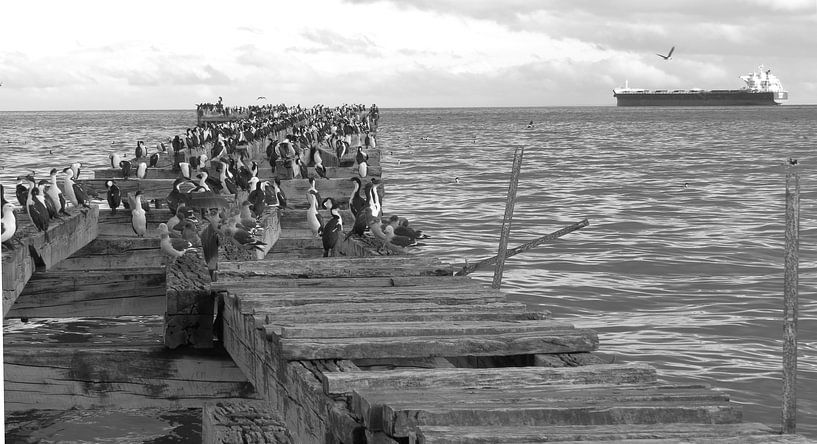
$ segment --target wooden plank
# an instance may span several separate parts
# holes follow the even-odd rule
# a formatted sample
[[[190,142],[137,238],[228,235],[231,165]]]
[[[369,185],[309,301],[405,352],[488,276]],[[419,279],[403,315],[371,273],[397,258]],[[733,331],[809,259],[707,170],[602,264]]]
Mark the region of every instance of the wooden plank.
[[[27,241],[20,242],[16,240],[12,240],[13,249],[7,249],[4,245],[2,248],[2,280],[3,298],[2,303],[4,318],[14,304],[32,276],[36,267],[34,260],[30,254],[28,248]]]
[[[434,276],[416,276],[407,278],[383,276],[379,277],[331,278],[268,278],[262,275],[246,276],[239,274],[232,276],[219,276],[219,282],[213,283],[213,289],[221,291],[236,290],[251,288],[265,289],[284,288],[311,288],[315,289],[334,288],[385,287],[422,287],[433,286],[437,288],[450,288],[460,286],[469,286],[475,288],[485,288],[484,284],[466,277]],[[261,262],[270,262],[268,259]]]
[[[373,430],[382,430],[394,437],[407,437],[423,426],[528,426],[594,424],[683,423],[735,423],[740,421],[742,412],[740,406],[729,403],[727,395],[699,386],[632,385],[573,385],[568,386],[550,386],[540,389],[500,389],[496,390],[462,389],[413,390],[403,391],[355,390],[353,394],[353,411],[362,416],[367,427]]]
[[[280,337],[289,339],[310,338],[353,338],[376,337],[419,336],[442,336],[495,334],[519,332],[536,332],[552,330],[568,330],[574,327],[570,324],[551,320],[520,320],[518,321],[488,321],[472,322],[468,321],[450,322],[396,322],[372,324],[368,323],[334,323],[306,324],[302,323],[278,324],[264,326],[268,333],[272,333]]]
[[[745,443],[754,438],[760,443],[775,442],[780,438],[768,425],[757,423],[723,424],[695,424],[671,423],[665,424],[588,425],[564,426],[463,426],[421,426],[415,442],[419,444],[449,444],[453,443],[492,444],[499,442],[589,442],[617,442],[627,440],[654,443],[659,440],[686,441],[717,443],[719,438],[725,438],[732,443]]]
[[[84,271],[101,269],[110,270],[129,269],[158,266],[166,264],[167,256],[160,249],[158,239],[151,237],[121,237],[101,236],[96,239],[54,267],[54,271]]]
[[[287,295],[277,292],[241,292],[242,299],[249,295],[263,298],[273,305],[278,306],[295,306],[317,304],[373,303],[430,303],[447,305],[478,304],[505,302],[507,298],[501,294],[485,292],[476,294],[468,293],[447,292],[443,290],[437,292],[431,291],[406,293],[388,292],[377,294],[358,292],[339,294],[331,294],[299,292]]]
[[[213,325],[215,306],[214,296],[210,289],[210,277],[201,253],[197,250],[187,252],[166,267],[166,294],[167,306],[165,320],[164,345],[171,349],[191,345],[196,348],[213,348]]]
[[[266,314],[262,316],[264,320],[259,324],[303,322],[303,323],[362,322],[380,323],[385,322],[417,322],[496,321],[529,320],[546,319],[551,315],[547,312],[530,312],[525,307],[502,308],[501,312],[494,308],[486,308],[497,303],[473,307],[466,311],[438,310],[427,310],[407,313],[400,311],[370,312],[357,313],[351,312],[333,314],[325,313]]]
[[[480,304],[456,305],[448,305],[418,302],[398,303],[342,303],[316,304],[293,306],[280,306],[270,302],[264,297],[243,297],[239,296],[237,305],[242,313],[253,313],[271,316],[329,314],[358,313],[362,314],[381,313],[403,313],[407,315],[414,313],[426,311],[445,312],[460,312],[479,311],[492,309],[498,312],[505,310],[516,311],[528,310],[527,305],[516,302],[511,302]]]
[[[51,318],[87,316],[125,316],[162,315],[165,310],[165,271],[163,267],[148,269],[133,269],[85,271],[52,271],[35,273],[13,307],[8,313],[6,317]]]
[[[257,276],[273,277],[306,278],[310,279],[330,277],[335,278],[390,276],[452,276],[454,267],[450,264],[440,264],[438,260],[415,257],[392,256],[376,258],[351,258],[339,261],[335,258],[327,258],[300,260],[269,260],[254,262],[236,262],[224,263],[220,269],[220,276],[227,278],[245,278]]]
[[[161,344],[163,321],[161,316],[142,317],[50,319],[41,323],[33,321],[21,328],[18,321],[7,323],[3,338],[4,344],[5,406],[8,411],[36,409],[105,408],[173,407],[198,408],[207,400],[251,399],[256,397],[247,379],[224,351],[178,350],[170,354]]]
[[[326,394],[350,394],[353,390],[364,389],[391,390],[452,388],[457,387],[482,388],[525,387],[537,387],[553,385],[578,384],[619,384],[656,383],[657,373],[655,368],[644,364],[620,365],[614,364],[564,368],[518,367],[471,369],[458,368],[403,370],[372,372],[327,372],[320,375]]]
[[[559,353],[592,351],[598,348],[598,337],[594,331],[582,329],[569,329],[571,330],[513,333],[506,333],[491,335],[372,337],[359,338],[322,339],[281,339],[281,345],[285,358],[289,360],[320,359],[351,359],[373,357],[415,357],[438,356],[493,356],[516,355],[539,353]]]
[[[3,311],[4,315],[8,312],[25,287],[25,284],[37,268],[48,270],[83,247],[98,235],[98,222],[99,209],[95,205],[90,208],[79,210],[71,210],[71,215],[62,219],[52,220],[47,231],[39,232],[27,218],[18,217],[19,225],[13,242],[14,250],[5,252],[3,256]]]

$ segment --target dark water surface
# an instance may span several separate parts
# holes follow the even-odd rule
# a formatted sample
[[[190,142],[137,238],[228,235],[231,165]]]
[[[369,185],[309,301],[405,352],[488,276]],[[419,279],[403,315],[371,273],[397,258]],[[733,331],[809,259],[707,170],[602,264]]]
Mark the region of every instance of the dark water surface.
[[[783,163],[789,156],[799,160],[801,193],[798,432],[817,438],[817,242],[815,168],[817,106],[787,106],[755,108],[548,108],[382,109],[378,139],[386,184],[385,212],[401,214],[433,237],[413,253],[435,255],[459,264],[495,255],[502,220],[514,147],[526,147],[510,241],[511,247],[586,218],[591,226],[506,261],[503,286],[512,298],[552,311],[554,318],[599,331],[601,353],[618,363],[647,362],[658,368],[660,378],[669,382],[708,383],[744,406],[744,420],[779,426],[781,395],[783,248],[785,177]],[[132,154],[138,138],[152,147],[195,124],[194,111],[94,112],[0,113],[0,176],[10,198],[15,176],[33,170],[43,176],[53,166],[62,168],[82,155],[88,168],[104,166],[111,151]],[[490,282],[491,272],[478,272],[474,277]]]

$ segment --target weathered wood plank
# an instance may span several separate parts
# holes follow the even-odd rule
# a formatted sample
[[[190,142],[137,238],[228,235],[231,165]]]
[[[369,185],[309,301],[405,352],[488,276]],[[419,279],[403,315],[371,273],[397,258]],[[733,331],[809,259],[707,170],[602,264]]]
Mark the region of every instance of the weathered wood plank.
[[[55,409],[116,407],[120,408],[165,407],[199,408],[205,400],[248,399],[257,397],[246,378],[225,352],[212,350],[190,350],[169,352],[161,345],[162,318],[158,316],[51,320],[42,323],[32,322],[21,328],[18,321],[10,321],[4,334],[5,408],[9,411],[36,409]]]
[[[34,274],[12,309],[8,312],[7,317],[50,318],[89,316],[127,316],[160,315],[165,312],[165,271],[163,267],[147,269],[128,269],[85,271],[60,271],[38,272]]]
[[[353,410],[364,418],[364,422],[371,430],[382,430],[394,437],[406,437],[418,431],[418,427],[427,425],[436,426],[528,426],[581,424],[682,423],[733,423],[741,421],[742,411],[738,405],[730,404],[727,395],[708,389],[704,386],[622,385],[574,385],[570,386],[550,386],[540,389],[506,389],[502,390],[454,389],[387,391],[364,389],[353,391]]]
[[[48,230],[44,232],[38,232],[31,222],[21,222],[22,217],[18,217],[19,225],[13,243],[15,251],[6,251],[3,255],[3,312],[5,316],[23,290],[27,281],[38,267],[47,271],[98,236],[98,222],[99,210],[95,205],[89,208],[80,210],[74,209],[69,217],[51,221]]]
[[[424,311],[465,313],[466,312],[492,309],[498,312],[504,310],[528,311],[527,305],[516,302],[489,303],[485,304],[450,305],[421,302],[395,303],[384,304],[380,303],[337,303],[290,306],[281,306],[269,302],[264,296],[239,298],[238,306],[242,313],[249,314],[261,314],[272,317],[303,314],[302,315],[357,313],[361,314],[382,313],[403,313],[407,315]]]
[[[429,336],[379,337],[328,339],[281,339],[281,345],[285,358],[289,360],[320,359],[351,359],[373,357],[416,357],[439,356],[486,356],[517,355],[539,353],[559,353],[592,351],[598,348],[598,337],[594,331],[581,329],[570,330],[514,333],[506,333],[491,335]]]
[[[438,288],[449,288],[461,286],[468,286],[474,288],[485,288],[485,284],[466,277],[453,276],[414,276],[409,278],[393,277],[384,276],[380,277],[332,278],[309,278],[299,279],[277,278],[268,278],[259,275],[250,277],[237,274],[231,278],[219,276],[219,282],[213,283],[213,290],[233,290],[237,291],[248,288],[269,289],[280,288],[310,288],[321,289],[328,288],[391,287],[423,287],[434,286]],[[268,259],[262,262],[268,262]]]
[[[212,402],[205,404],[202,414],[202,444],[229,444],[233,443],[256,444],[296,444],[285,423],[278,413],[271,410],[262,402]]]
[[[214,296],[210,289],[210,276],[200,251],[189,251],[183,256],[177,259],[166,267],[166,283],[167,309],[165,317],[165,324],[164,343],[168,348],[173,349],[187,345],[191,345],[196,348],[211,348],[213,344],[213,321],[215,309],[215,303]]]
[[[284,295],[280,292],[270,292],[254,291],[253,293],[241,292],[242,298],[246,299],[246,296],[251,295],[265,299],[270,304],[281,306],[295,306],[317,304],[373,303],[432,303],[445,305],[482,304],[500,302],[506,302],[505,295],[488,292],[474,294],[464,293],[448,292],[444,291],[435,291],[407,293],[389,292],[374,294],[367,292],[357,292],[338,294],[330,294],[298,292]]]
[[[619,384],[656,383],[657,373],[654,367],[642,364],[632,365],[600,365],[566,368],[520,367],[474,369],[449,368],[445,369],[401,370],[374,372],[324,372],[321,376],[325,392],[329,394],[348,394],[357,389],[398,390],[426,388],[430,389],[459,387],[478,388],[532,387],[572,384]]]
[[[484,426],[421,426],[415,442],[419,444],[452,444],[456,443],[489,444],[500,442],[576,442],[581,441],[594,442],[598,441],[613,442],[634,440],[653,443],[659,440],[686,441],[718,443],[720,438],[728,438],[733,444],[749,442],[790,442],[777,440],[781,437],[767,425],[756,423],[724,424],[695,424],[672,423],[664,424],[588,425],[564,426],[526,426],[522,427]]]
[[[282,338],[292,339],[307,338],[352,338],[375,337],[420,336],[443,336],[497,334],[519,332],[538,332],[552,330],[568,330],[574,327],[569,323],[547,320],[523,320],[521,321],[489,321],[471,322],[467,321],[451,322],[394,322],[373,324],[365,323],[278,324],[264,326],[268,333],[273,333]]]
[[[160,266],[166,263],[167,257],[160,249],[158,239],[151,237],[140,238],[136,237],[122,237],[100,236],[93,241],[66,259],[56,265],[52,270],[63,271],[81,271],[101,269],[107,270],[120,269],[129,269]]]
[[[26,242],[20,242],[12,240],[15,249],[7,249],[4,245],[2,248],[2,280],[3,298],[2,303],[4,318],[10,310],[22,292],[32,276],[36,267],[36,265],[30,253]]]
[[[352,258],[340,261],[334,258],[327,258],[300,260],[269,260],[254,262],[237,262],[225,263],[221,268],[221,276],[232,279],[260,276],[268,278],[277,278],[282,277],[308,279],[332,277],[336,278],[390,276],[452,276],[454,267],[450,264],[441,264],[438,260],[415,257],[392,256],[375,258]]]

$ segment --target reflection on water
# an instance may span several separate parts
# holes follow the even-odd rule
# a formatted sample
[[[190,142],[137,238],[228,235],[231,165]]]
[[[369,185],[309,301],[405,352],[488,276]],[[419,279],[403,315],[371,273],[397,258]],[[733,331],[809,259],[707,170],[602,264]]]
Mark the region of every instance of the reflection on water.
[[[413,253],[435,255],[459,264],[495,255],[503,213],[514,146],[526,147],[511,235],[511,247],[588,217],[591,226],[507,261],[502,286],[514,299],[551,311],[554,317],[599,331],[601,352],[617,362],[647,362],[657,367],[661,378],[671,382],[710,383],[744,406],[744,420],[774,424],[780,418],[784,200],[784,160],[797,157],[801,176],[800,297],[798,401],[798,431],[817,438],[817,304],[813,296],[817,287],[817,189],[814,176],[817,107],[786,106],[767,108],[555,108],[382,110],[379,137],[386,188],[384,212],[401,214],[433,237]],[[152,146],[181,132],[196,120],[193,111],[86,113],[0,113],[0,140],[13,141],[2,146],[4,161],[0,177],[8,188],[14,176],[32,169],[44,173],[53,166],[64,166],[81,154],[87,161],[86,168],[105,165],[110,150],[131,154],[138,138]],[[490,282],[490,272],[483,270],[474,277]],[[537,123],[533,129],[525,128],[530,119]]]

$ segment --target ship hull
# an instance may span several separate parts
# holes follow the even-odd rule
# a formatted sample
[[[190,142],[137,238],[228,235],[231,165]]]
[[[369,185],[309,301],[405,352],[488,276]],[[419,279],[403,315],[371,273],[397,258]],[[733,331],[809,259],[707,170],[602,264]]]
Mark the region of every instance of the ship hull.
[[[708,91],[658,92],[618,93],[614,92],[614,96],[617,100],[617,106],[634,106],[638,107],[649,106],[774,106],[779,104],[778,100],[785,100],[781,93],[767,92],[755,92],[737,90],[733,91]]]

